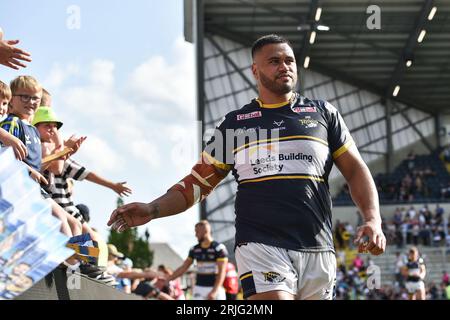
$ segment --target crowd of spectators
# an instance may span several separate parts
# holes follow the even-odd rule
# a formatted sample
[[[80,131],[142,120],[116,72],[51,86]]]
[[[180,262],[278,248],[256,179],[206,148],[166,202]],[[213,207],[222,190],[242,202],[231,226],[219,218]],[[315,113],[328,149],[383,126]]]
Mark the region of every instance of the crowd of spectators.
[[[441,153],[435,151],[428,155],[416,155],[412,150],[407,156],[392,173],[379,174],[374,177],[375,183],[377,187],[381,203],[410,203],[430,200],[430,201],[450,199],[450,180],[449,171],[445,168],[447,161],[450,161],[450,149],[448,148]],[[350,201],[350,193],[347,185],[345,183],[336,198],[337,203]]]
[[[406,256],[398,251],[393,270],[394,274],[393,281],[386,283],[380,283],[378,288],[374,287],[375,283],[373,283],[370,277],[376,269],[371,270],[370,266],[374,266],[374,262],[369,255],[364,260],[362,255],[356,255],[350,263],[346,263],[345,251],[339,250],[337,253],[337,261],[338,265],[336,283],[336,300],[408,300],[408,292],[405,286],[405,279],[400,271],[406,262]],[[444,271],[440,283],[436,283],[432,281],[426,283],[426,300],[450,300],[450,284],[448,272]]]

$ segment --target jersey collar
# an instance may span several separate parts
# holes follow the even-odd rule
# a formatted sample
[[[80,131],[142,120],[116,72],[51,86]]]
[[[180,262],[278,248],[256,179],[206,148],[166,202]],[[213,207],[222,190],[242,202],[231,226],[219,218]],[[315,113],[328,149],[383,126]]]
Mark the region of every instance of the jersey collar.
[[[262,109],[263,108],[273,109],[282,107],[288,104],[292,104],[295,100],[296,96],[297,96],[295,92],[292,92],[290,99],[288,101],[280,102],[282,103],[270,104],[265,104],[258,98],[257,97],[256,101]]]

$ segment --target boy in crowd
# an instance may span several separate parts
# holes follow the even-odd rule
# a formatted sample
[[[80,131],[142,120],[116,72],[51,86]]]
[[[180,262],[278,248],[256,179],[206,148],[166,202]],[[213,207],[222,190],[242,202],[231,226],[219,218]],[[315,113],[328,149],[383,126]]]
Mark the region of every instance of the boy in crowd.
[[[84,223],[83,217],[79,210],[74,204],[70,190],[69,191],[67,180],[70,179],[81,181],[85,179],[98,184],[109,188],[121,196],[129,195],[132,191],[124,184],[127,182],[120,182],[114,183],[88,170],[70,158],[63,160],[59,158],[52,167],[57,169],[52,171],[55,175],[53,184],[49,184],[45,188],[56,202],[69,213]],[[48,143],[52,143],[52,138],[57,137],[59,128],[64,124],[57,119],[55,112],[50,107],[39,107],[34,117],[33,124],[39,131],[41,138],[42,145],[46,147]],[[47,153],[53,153],[59,149],[62,143],[60,140],[60,144],[56,146],[56,150],[46,150]]]
[[[0,144],[6,146],[11,146],[13,149],[17,159],[21,161],[26,157],[27,153],[27,149],[23,142],[19,139],[10,134],[4,130],[0,130]],[[1,81],[0,82],[0,122],[7,118],[8,112],[8,106],[11,99],[12,95],[11,91],[8,85]]]

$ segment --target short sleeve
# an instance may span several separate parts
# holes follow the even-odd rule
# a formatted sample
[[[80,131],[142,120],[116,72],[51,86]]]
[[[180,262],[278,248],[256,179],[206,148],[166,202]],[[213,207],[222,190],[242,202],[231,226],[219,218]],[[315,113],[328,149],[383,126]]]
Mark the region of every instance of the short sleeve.
[[[336,159],[347,151],[354,142],[349,130],[345,123],[343,118],[339,112],[334,106],[327,102],[326,101],[325,106],[329,116],[328,123],[328,139],[329,147],[332,153],[333,159]]]
[[[216,261],[223,261],[227,259],[228,257],[228,252],[225,245],[220,243],[215,248]]]
[[[230,170],[234,162],[233,152],[234,138],[234,132],[229,126],[227,117],[223,117],[216,126],[212,133],[211,137],[207,143],[203,153],[213,165],[223,170]],[[227,132],[228,134],[228,140],[227,137]]]
[[[194,260],[194,247],[190,248],[188,256],[188,258],[192,258],[190,259]]]
[[[78,181],[84,180],[89,174],[90,173],[87,169],[76,162],[69,158],[65,161],[63,171],[63,175],[65,179],[70,178],[71,178]]]
[[[0,123],[0,127],[5,130],[12,135],[20,139],[20,128],[19,121],[18,117],[14,117],[8,116],[4,121]]]

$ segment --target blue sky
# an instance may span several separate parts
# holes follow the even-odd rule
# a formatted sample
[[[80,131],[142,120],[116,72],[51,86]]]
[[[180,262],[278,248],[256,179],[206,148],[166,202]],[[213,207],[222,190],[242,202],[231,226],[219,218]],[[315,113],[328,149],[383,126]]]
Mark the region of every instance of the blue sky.
[[[101,0],[89,1],[19,0],[0,2],[0,24],[5,34],[5,39],[21,39],[20,47],[32,53],[33,60],[27,68],[17,71],[0,67],[0,80],[8,82],[18,75],[28,74],[37,78],[52,95],[54,108],[63,122],[62,133],[67,137],[74,133],[89,136],[81,149],[73,158],[98,174],[113,181],[127,181],[134,194],[124,200],[128,203],[134,201],[147,202],[159,196],[188,173],[198,155],[195,116],[195,63],[192,45],[183,41],[183,0],[159,1],[153,0],[111,1]],[[180,215],[155,221],[147,225],[151,235],[151,241],[168,241],[183,258],[187,256],[189,247],[195,243],[194,224],[198,219],[198,207]],[[84,203],[90,207],[92,220],[91,224],[106,237],[108,233],[106,222],[115,205],[116,197],[113,191],[88,182],[79,182],[75,185],[74,196],[77,203]],[[80,11],[79,28],[72,29],[68,27],[75,16],[69,7]]]

